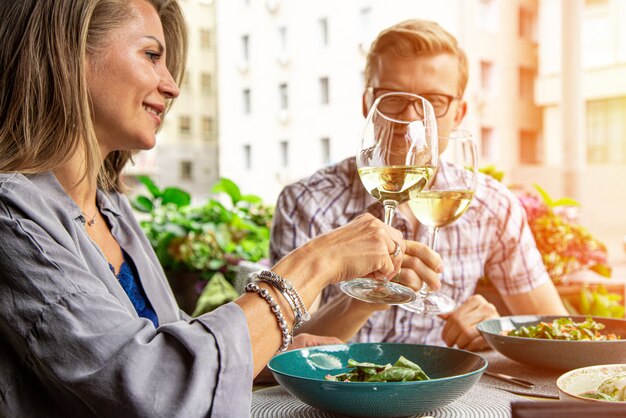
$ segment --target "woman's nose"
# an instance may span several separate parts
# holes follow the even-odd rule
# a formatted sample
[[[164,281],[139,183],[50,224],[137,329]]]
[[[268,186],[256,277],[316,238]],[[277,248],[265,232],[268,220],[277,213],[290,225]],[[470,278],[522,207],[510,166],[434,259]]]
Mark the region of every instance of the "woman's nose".
[[[180,91],[178,86],[167,69],[165,69],[160,82],[158,89],[161,94],[166,98],[173,99],[179,96]]]

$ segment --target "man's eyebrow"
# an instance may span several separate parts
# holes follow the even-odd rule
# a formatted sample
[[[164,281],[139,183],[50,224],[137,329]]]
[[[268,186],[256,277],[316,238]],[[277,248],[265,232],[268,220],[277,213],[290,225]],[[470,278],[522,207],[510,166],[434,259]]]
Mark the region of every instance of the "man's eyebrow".
[[[155,41],[157,43],[159,51],[161,54],[164,52],[165,48],[159,39],[154,36],[150,35],[147,35],[143,37],[146,38],[148,38]]]

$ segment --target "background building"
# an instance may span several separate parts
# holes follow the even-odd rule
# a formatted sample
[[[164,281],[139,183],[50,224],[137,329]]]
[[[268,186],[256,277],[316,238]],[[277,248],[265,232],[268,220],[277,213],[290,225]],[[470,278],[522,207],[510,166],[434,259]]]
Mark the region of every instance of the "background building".
[[[273,203],[283,186],[310,174],[321,167],[354,154],[363,119],[361,108],[365,54],[378,31],[404,19],[419,17],[437,21],[458,38],[470,58],[470,76],[466,97],[470,106],[464,127],[475,133],[483,165],[492,164],[506,173],[505,182],[530,186],[537,182],[555,197],[570,196],[581,201],[580,222],[610,246],[612,262],[626,261],[623,242],[626,231],[626,188],[620,184],[626,176],[626,1],[620,0],[321,0],[314,2],[295,0],[182,0],[190,25],[191,46],[188,75],[182,94],[160,134],[156,154],[148,159],[161,184],[179,184],[199,196],[205,195],[218,175],[236,180],[245,193],[254,193]]]

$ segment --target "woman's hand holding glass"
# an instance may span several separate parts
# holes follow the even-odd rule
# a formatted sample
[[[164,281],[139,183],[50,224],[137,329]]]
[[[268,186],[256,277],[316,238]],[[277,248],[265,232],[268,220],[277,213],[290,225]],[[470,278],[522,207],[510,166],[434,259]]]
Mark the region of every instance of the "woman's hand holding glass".
[[[376,97],[366,119],[357,150],[356,163],[359,175],[368,193],[383,204],[385,209],[385,223],[391,226],[397,205],[407,201],[427,185],[434,172],[437,159],[437,123],[432,105],[426,100],[416,94],[400,92],[389,92]],[[386,276],[383,281],[365,278],[355,279],[341,284],[341,290],[354,298],[373,303],[398,304],[410,302],[415,299],[415,292],[409,288],[389,281],[390,276]],[[393,257],[400,256],[395,251],[391,251]]]
[[[304,270],[311,269],[311,274],[322,279],[322,288],[327,285],[358,277],[366,277],[382,281],[385,277],[394,276],[399,272],[403,254],[406,247],[401,232],[387,225],[369,214],[362,214],[350,222],[338,228],[316,237],[286,256],[274,266],[272,270],[286,277],[300,276]],[[392,256],[393,251],[398,247],[398,256]]]
[[[437,159],[437,127],[435,115],[431,104],[420,96],[403,92],[389,92],[377,97],[370,109],[360,139],[356,157],[357,169],[362,182],[367,191],[384,205],[384,220],[387,225],[391,225],[397,205],[408,201],[428,184],[435,170]],[[387,275],[383,281],[363,278],[348,281],[341,284],[341,289],[350,296],[367,302],[391,304],[400,304],[410,302],[416,298],[415,292],[407,287],[387,280],[392,276]],[[395,250],[391,250],[392,257],[399,257]]]

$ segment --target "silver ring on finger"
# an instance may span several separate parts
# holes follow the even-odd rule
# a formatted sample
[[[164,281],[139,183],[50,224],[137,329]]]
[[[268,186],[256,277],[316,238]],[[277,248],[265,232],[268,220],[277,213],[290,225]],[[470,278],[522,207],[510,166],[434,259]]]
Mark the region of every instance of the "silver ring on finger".
[[[389,253],[391,257],[397,257],[401,252],[401,247],[399,243],[395,241],[394,240],[395,246],[395,248],[393,252]]]

